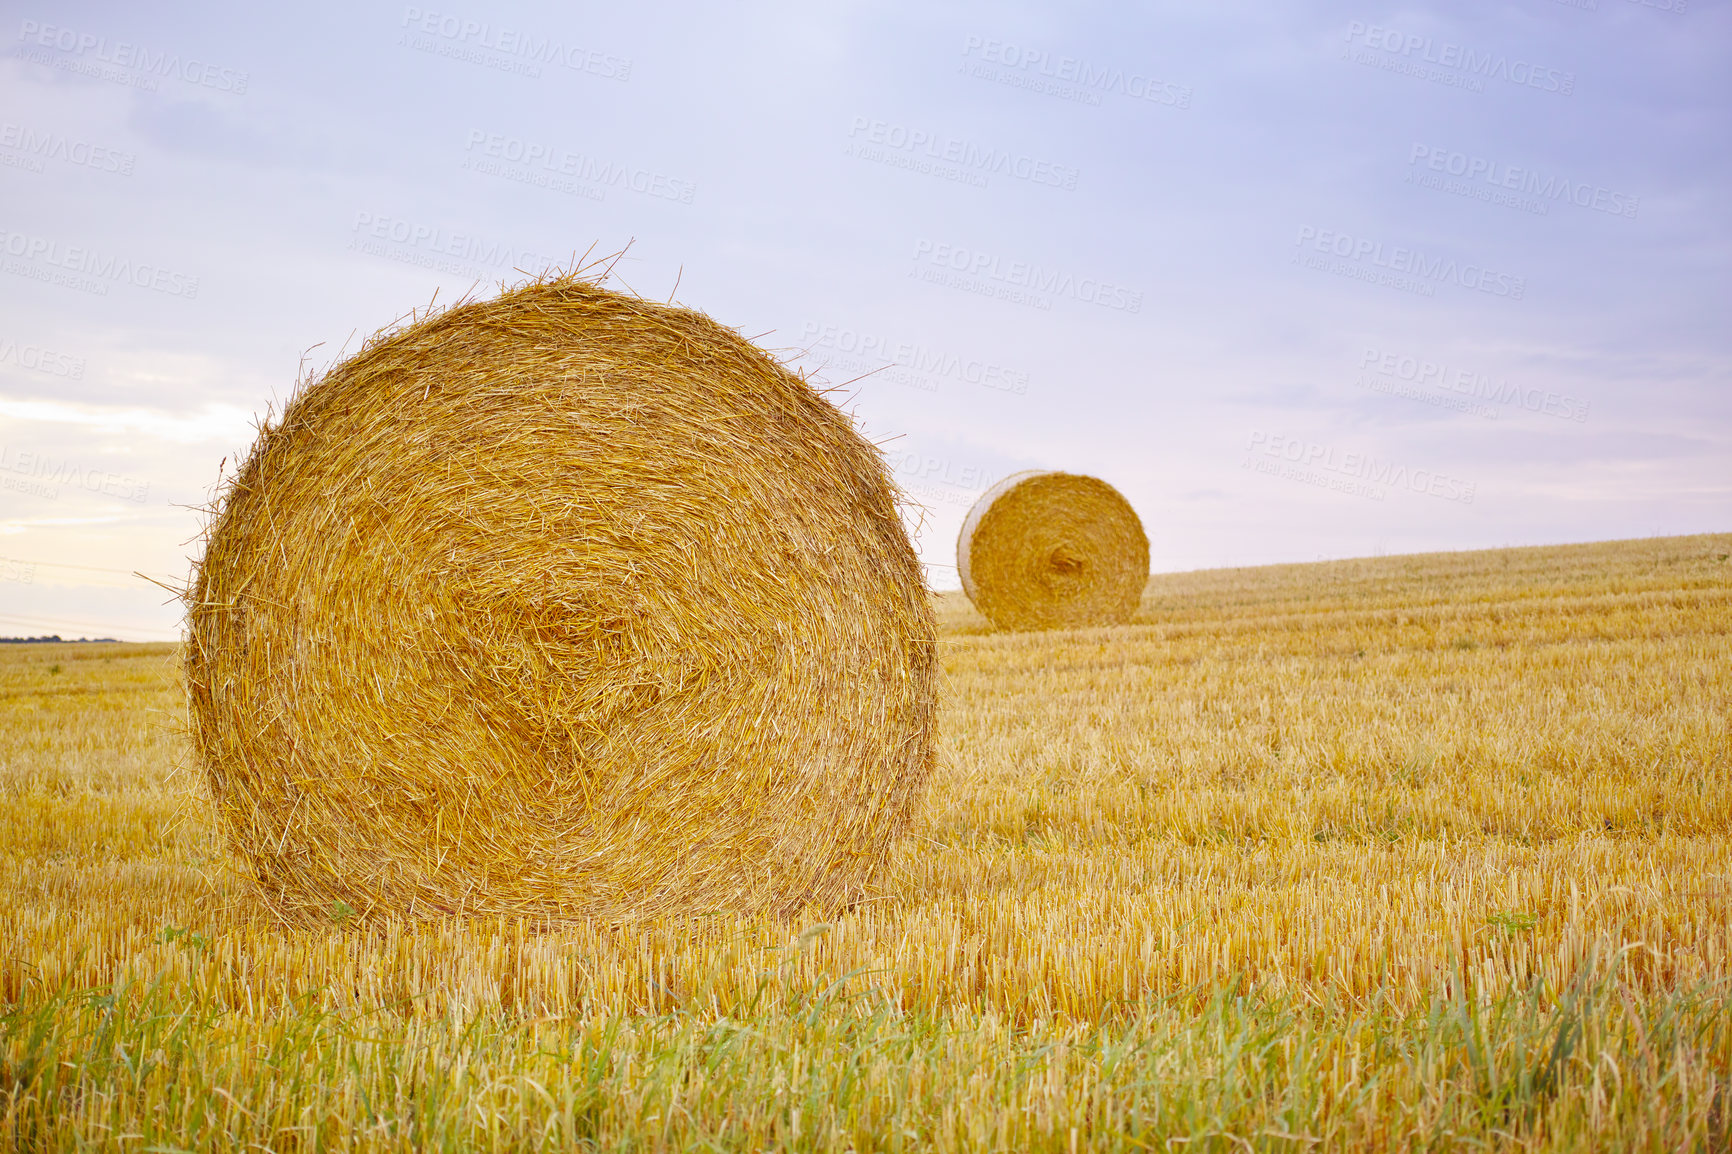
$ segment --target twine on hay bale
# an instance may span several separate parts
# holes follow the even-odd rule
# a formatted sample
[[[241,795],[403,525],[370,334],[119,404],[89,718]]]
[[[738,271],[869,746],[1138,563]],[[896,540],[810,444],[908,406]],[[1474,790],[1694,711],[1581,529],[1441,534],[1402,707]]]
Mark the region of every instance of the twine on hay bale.
[[[220,495],[188,599],[187,677],[194,744],[222,830],[269,900],[284,914],[326,912],[339,900],[364,915],[513,915],[553,921],[731,910],[782,913],[855,901],[908,821],[934,761],[935,622],[883,457],[821,393],[744,339],[699,313],[619,294],[575,275],[560,274],[384,332],[294,396]]]
[[[1123,624],[1136,610],[1149,575],[1149,545],[1139,520],[1128,502],[1111,486],[1093,477],[1060,472],[1030,471],[1009,476],[985,492],[970,510],[958,538],[957,564],[965,591],[975,606],[1001,630],[1037,630]]]

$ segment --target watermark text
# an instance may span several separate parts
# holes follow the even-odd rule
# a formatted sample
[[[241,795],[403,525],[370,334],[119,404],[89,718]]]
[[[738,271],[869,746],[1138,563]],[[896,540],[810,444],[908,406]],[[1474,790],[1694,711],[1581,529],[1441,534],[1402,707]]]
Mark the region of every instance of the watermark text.
[[[0,228],[0,272],[106,297],[112,284],[123,284],[184,299],[197,299],[200,284],[199,277],[152,262],[140,261],[85,245],[70,245],[51,237]]]
[[[348,250],[450,274],[482,280],[520,270],[532,274],[560,265],[562,260],[468,232],[460,232],[385,213],[358,211],[352,227]]]
[[[250,73],[167,50],[160,50],[67,26],[26,19],[20,23],[18,56],[34,62],[148,91],[159,91],[161,79],[175,79],[190,85],[236,95],[246,94]]]
[[[132,176],[136,159],[133,153],[47,130],[40,130],[8,120],[0,123],[0,165],[38,172],[45,172],[46,162],[53,161],[123,176]]]
[[[1027,394],[1029,375],[989,360],[965,357],[918,342],[891,339],[881,335],[815,321],[805,323],[801,338],[803,346],[823,353],[825,366],[831,371],[871,376],[873,380],[885,379],[925,391],[937,391],[942,380],[965,383],[1017,395]]]
[[[1497,420],[1499,408],[1521,410],[1563,420],[1586,422],[1590,407],[1589,401],[1554,391],[1522,386],[1474,369],[1448,365],[1440,361],[1367,346],[1359,359],[1358,387]]]
[[[1473,92],[1483,92],[1489,80],[1560,95],[1573,95],[1576,74],[1492,50],[1484,50],[1437,38],[1355,20],[1346,29],[1342,58],[1359,64]]]
[[[72,380],[83,380],[86,368],[85,358],[38,345],[20,342],[11,338],[0,336],[0,364],[13,364],[31,371]]]
[[[966,76],[1090,106],[1100,106],[1108,96],[1180,109],[1189,109],[1193,95],[1191,87],[1160,76],[1152,70],[1143,71],[1103,65],[1078,57],[1053,53],[990,37],[971,34],[964,39],[960,72]]]
[[[1437,284],[1453,284],[1461,288],[1511,300],[1523,300],[1527,278],[1478,264],[1460,262],[1450,257],[1429,255],[1416,248],[1397,245],[1386,246],[1382,241],[1305,224],[1298,231],[1292,261],[1312,269],[1431,297]]]
[[[1415,468],[1367,453],[1345,451],[1305,439],[1256,429],[1250,432],[1241,468],[1381,502],[1390,491],[1403,491],[1470,505],[1476,496],[1476,484],[1433,470]]]
[[[637,166],[608,160],[543,142],[471,128],[467,135],[464,169],[594,200],[604,200],[608,189],[624,190],[655,199],[690,205],[696,192],[696,183]]]
[[[403,9],[399,45],[423,52],[534,79],[541,78],[545,66],[622,82],[629,81],[633,63],[630,59],[543,34],[449,13],[409,6]]]
[[[1073,166],[1022,153],[987,146],[936,131],[857,115],[852,119],[845,155],[977,187],[987,187],[992,176],[1071,191],[1075,189],[1081,172]]]
[[[120,500],[141,504],[147,500],[151,483],[101,469],[91,468],[64,458],[56,458],[48,454],[0,444],[0,490],[57,500],[63,491],[80,492],[110,496]]]
[[[1407,183],[1539,215],[1548,215],[1553,205],[1562,204],[1632,219],[1638,214],[1640,198],[1589,182],[1578,181],[1460,151],[1415,142],[1409,150]]]
[[[910,275],[924,281],[1050,312],[1055,299],[1067,299],[1086,305],[1134,314],[1140,312],[1145,293],[1116,283],[1026,261],[1006,260],[995,254],[963,246],[923,238],[916,241]]]

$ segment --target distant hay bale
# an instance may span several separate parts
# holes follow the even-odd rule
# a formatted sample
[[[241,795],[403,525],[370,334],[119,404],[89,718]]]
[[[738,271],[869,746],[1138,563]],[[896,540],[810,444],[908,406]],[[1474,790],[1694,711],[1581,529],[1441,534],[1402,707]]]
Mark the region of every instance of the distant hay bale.
[[[226,838],[279,911],[306,914],[342,903],[360,913],[518,915],[551,921],[726,910],[785,912],[854,901],[907,824],[933,764],[936,668],[933,613],[882,456],[819,392],[744,339],[703,316],[560,275],[384,333],[296,394],[221,495],[188,599],[187,675],[195,749]]]
[[[970,510],[958,539],[957,563],[965,591],[975,606],[1001,630],[1036,630],[1122,624],[1135,612],[1149,576],[1149,545],[1139,520],[1128,502],[1110,485],[1093,477],[1059,472],[1031,471],[1010,475],[985,492]]]

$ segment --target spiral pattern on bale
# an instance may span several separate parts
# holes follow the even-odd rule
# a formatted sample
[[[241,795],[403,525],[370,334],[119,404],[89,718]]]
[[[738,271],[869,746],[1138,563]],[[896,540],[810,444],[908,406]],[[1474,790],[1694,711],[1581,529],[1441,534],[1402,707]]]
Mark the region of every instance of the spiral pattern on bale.
[[[326,914],[339,901],[363,916],[507,915],[547,920],[838,907],[858,898],[909,819],[933,764],[936,671],[933,614],[883,457],[823,395],[743,338],[699,313],[648,302],[569,275],[543,279],[382,334],[296,394],[219,496],[189,595],[185,664],[194,745],[222,831],[269,901],[285,915]]]
[[[1149,545],[1141,524],[1128,502],[1108,484],[1094,477],[1060,472],[1030,471],[1009,476],[986,491],[970,510],[958,538],[957,563],[964,589],[979,611],[1001,629],[1019,631],[1114,625],[1128,621],[1138,606],[1149,575]]]

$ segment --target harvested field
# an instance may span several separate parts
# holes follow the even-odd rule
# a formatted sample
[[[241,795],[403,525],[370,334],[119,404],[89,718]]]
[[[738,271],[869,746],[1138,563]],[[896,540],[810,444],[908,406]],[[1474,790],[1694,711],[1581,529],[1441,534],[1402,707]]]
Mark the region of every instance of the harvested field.
[[[840,918],[724,917],[533,933],[516,920],[361,924],[339,905],[323,929],[285,928],[228,871],[194,790],[174,646],[15,645],[0,657],[0,1140],[19,1148],[466,1148],[930,1150],[1725,1149],[1732,1123],[1732,534],[1158,575],[1129,626],[1066,632],[996,634],[958,592],[937,598],[944,677],[939,760],[924,808],[874,893]]]

